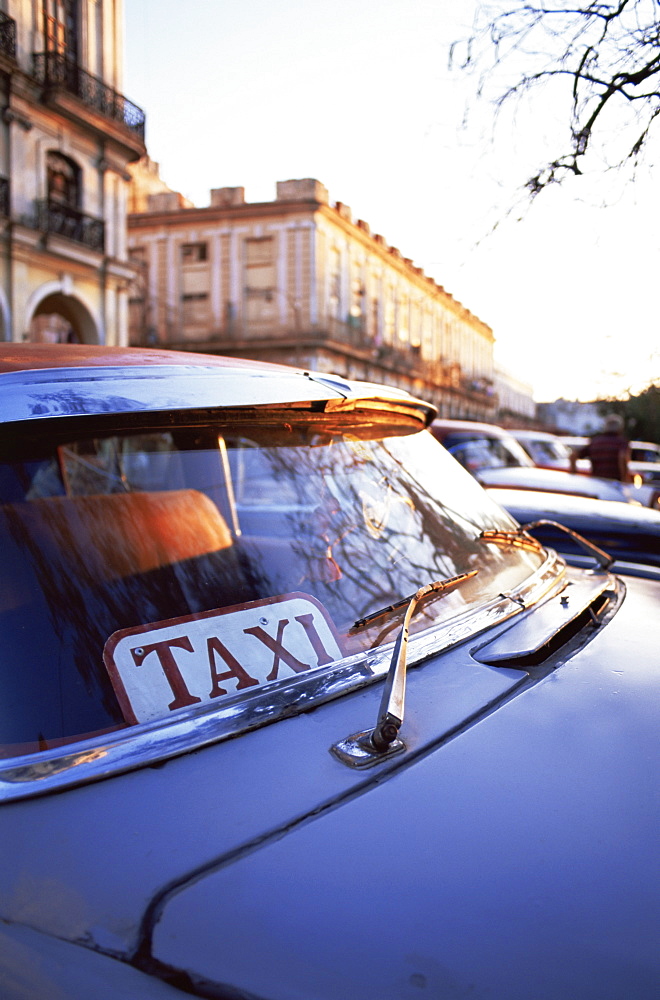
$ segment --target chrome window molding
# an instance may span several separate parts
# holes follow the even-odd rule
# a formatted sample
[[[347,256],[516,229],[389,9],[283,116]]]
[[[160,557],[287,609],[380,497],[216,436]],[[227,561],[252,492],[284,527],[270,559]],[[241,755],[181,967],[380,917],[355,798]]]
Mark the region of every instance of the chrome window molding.
[[[12,801],[54,792],[102,779],[174,757],[264,726],[356,690],[385,676],[388,671],[397,630],[393,629],[392,641],[374,650],[359,653],[336,662],[246,693],[225,698],[222,704],[211,704],[201,708],[184,710],[169,718],[156,720],[40,753],[7,758],[0,763],[0,801]],[[408,646],[408,666],[412,667],[443,651],[504,622],[566,586],[566,562],[552,550],[547,550],[543,564],[518,587],[411,637]]]

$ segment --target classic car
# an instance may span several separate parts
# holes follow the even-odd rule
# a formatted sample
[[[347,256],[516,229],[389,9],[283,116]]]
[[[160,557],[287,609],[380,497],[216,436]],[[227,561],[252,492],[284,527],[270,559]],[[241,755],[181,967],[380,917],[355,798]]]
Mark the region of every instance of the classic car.
[[[394,389],[274,365],[155,350],[3,344],[0,349],[2,711],[0,715],[0,996],[5,1000],[172,1000],[186,996],[232,1000],[406,1000],[421,996],[491,1000],[656,1000],[659,969],[657,885],[658,609],[660,582],[610,572],[611,556],[586,540],[590,569],[574,568],[511,517],[428,433],[434,407]]]
[[[660,485],[660,444],[639,440],[631,440],[629,468],[631,473],[640,482],[655,485]],[[589,438],[578,436],[562,436],[560,440],[565,448],[571,453],[578,450],[588,442]],[[589,459],[578,459],[577,463],[578,471],[590,471],[591,465]]]
[[[653,442],[632,439],[630,443],[631,462],[640,462],[655,465],[660,465],[660,445]],[[573,436],[561,434],[558,439],[571,451],[572,451],[580,448],[588,442],[589,438],[584,436]]]
[[[571,564],[591,566],[593,557],[583,545],[584,538],[603,549],[614,559],[613,568],[616,573],[646,575],[660,579],[660,511],[645,508],[617,501],[594,499],[575,495],[494,487],[487,489],[488,494],[502,506],[521,524],[535,524],[533,535],[542,543],[559,551]]]
[[[436,418],[431,424],[431,431],[437,439],[469,472],[476,474],[485,468],[519,467],[530,468],[536,466],[533,459],[511,433],[497,425],[476,421],[445,418]]]
[[[435,419],[430,428],[432,433],[457,460],[485,486],[572,494],[596,499],[615,500],[660,509],[660,484],[639,482],[627,483],[565,471],[547,466],[539,467],[511,432],[498,426],[474,421],[443,419]]]
[[[498,469],[483,469],[474,475],[483,486],[497,486],[503,488],[552,492],[602,500],[616,501],[659,510],[660,486],[643,483],[624,483],[614,480],[555,470],[536,468],[506,467]]]
[[[512,428],[509,432],[524,449],[535,465],[540,468],[557,469],[565,471],[571,471],[571,460],[572,448],[560,437],[549,432],[530,429],[518,429]],[[591,464],[581,459],[576,471],[583,471],[588,474]]]

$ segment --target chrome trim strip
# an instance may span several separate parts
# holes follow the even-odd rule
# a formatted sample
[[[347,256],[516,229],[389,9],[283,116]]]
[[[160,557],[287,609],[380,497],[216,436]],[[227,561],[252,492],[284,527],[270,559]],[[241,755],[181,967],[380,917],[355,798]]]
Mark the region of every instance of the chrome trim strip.
[[[239,368],[221,368],[166,365],[155,365],[151,367],[102,367],[49,369],[4,373],[0,377],[3,422],[117,413],[259,405],[343,398],[338,391],[315,383],[300,373],[293,372],[275,376],[260,372],[247,372]]]
[[[426,425],[435,411],[431,405],[403,392],[360,382],[337,384],[330,379],[322,380],[302,371],[284,369],[281,374],[270,371],[250,371],[240,367],[165,365],[148,366],[109,366],[45,369],[0,373],[1,415],[4,423],[28,420],[134,412],[270,405],[326,401],[344,402],[348,399],[355,403],[361,400],[379,404],[383,409],[405,407],[413,410]]]
[[[301,675],[226,699],[222,704],[181,711],[169,719],[150,722],[48,752],[11,758],[0,764],[0,801],[11,801],[54,792],[98,780],[171,758],[258,728],[358,689],[386,675],[392,655],[393,642],[366,653],[360,653]],[[414,636],[409,639],[408,658],[410,667],[516,615],[566,586],[566,562],[552,550],[547,550],[545,561],[520,587]]]

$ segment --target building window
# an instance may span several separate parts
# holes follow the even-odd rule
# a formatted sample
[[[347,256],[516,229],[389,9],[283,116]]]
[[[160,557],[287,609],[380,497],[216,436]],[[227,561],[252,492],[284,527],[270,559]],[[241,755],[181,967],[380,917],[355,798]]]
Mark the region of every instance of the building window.
[[[396,294],[393,286],[388,286],[384,306],[384,342],[391,345],[394,341],[394,336],[396,320]]]
[[[277,312],[277,288],[275,266],[274,241],[272,237],[246,238],[245,243],[245,272],[244,276],[245,316],[248,326],[273,326]]]
[[[205,329],[208,321],[208,293],[198,292],[196,293],[187,293],[182,296],[182,320],[184,328],[192,328],[201,327]]]
[[[349,324],[354,327],[360,329],[364,328],[364,304],[365,290],[361,278],[357,276],[352,279],[350,293]]]
[[[78,50],[78,0],[43,0],[44,35],[47,51],[66,55],[72,62],[77,62]]]
[[[245,240],[245,260],[247,283],[248,287],[262,290],[274,288],[274,261],[273,240],[272,236],[263,238],[249,238]]]
[[[47,180],[48,202],[76,209],[80,207],[80,169],[74,161],[56,151],[50,151],[47,155]]]
[[[375,343],[379,344],[382,340],[380,328],[380,305],[379,300],[375,295],[371,302],[371,314],[369,336],[373,339]]]
[[[404,293],[399,296],[397,303],[397,325],[398,341],[402,343],[408,343],[410,339],[410,304],[407,295]]]
[[[208,255],[207,245],[204,241],[199,243],[182,244],[181,250],[182,262],[188,264],[198,263],[207,261]]]
[[[338,319],[341,311],[341,258],[339,250],[333,246],[329,253],[329,285],[328,298],[329,314],[331,318]]]
[[[180,296],[181,321],[184,334],[198,336],[208,332],[209,310],[210,269],[208,261],[208,246],[206,242],[192,242],[181,245]]]

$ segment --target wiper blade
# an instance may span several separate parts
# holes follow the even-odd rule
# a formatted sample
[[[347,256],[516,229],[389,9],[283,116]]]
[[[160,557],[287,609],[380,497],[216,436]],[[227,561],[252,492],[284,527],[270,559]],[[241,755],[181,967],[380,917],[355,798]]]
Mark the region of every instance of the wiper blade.
[[[404,745],[397,735],[403,722],[407,665],[407,647],[410,622],[420,601],[431,593],[444,594],[476,575],[478,571],[474,570],[440,581],[429,583],[405,599],[367,617],[366,621],[390,610],[407,604],[402,624],[395,644],[382,695],[376,726],[372,729],[353,735],[333,746],[333,751],[344,762],[357,767],[368,766],[378,760],[404,749]]]
[[[538,552],[544,548],[539,541],[532,536],[527,534],[525,528],[521,528],[514,530],[485,529],[478,535],[478,540],[491,543],[500,544],[506,544],[516,547]]]
[[[413,594],[358,619],[352,625],[353,629],[359,628],[384,615],[414,601],[413,607],[423,597],[432,592],[441,593],[452,589],[466,580],[474,576],[478,571],[474,570],[464,573],[442,581],[436,581],[420,589]]]
[[[515,531],[492,530],[488,529],[481,532],[479,536],[480,540],[497,543],[507,543],[520,547],[539,550],[543,548],[540,542],[527,533],[536,528],[544,526],[555,528],[569,535],[576,543],[593,557],[603,571],[607,571],[615,561],[613,557],[577,532],[556,521],[549,519],[541,519],[525,524]]]

